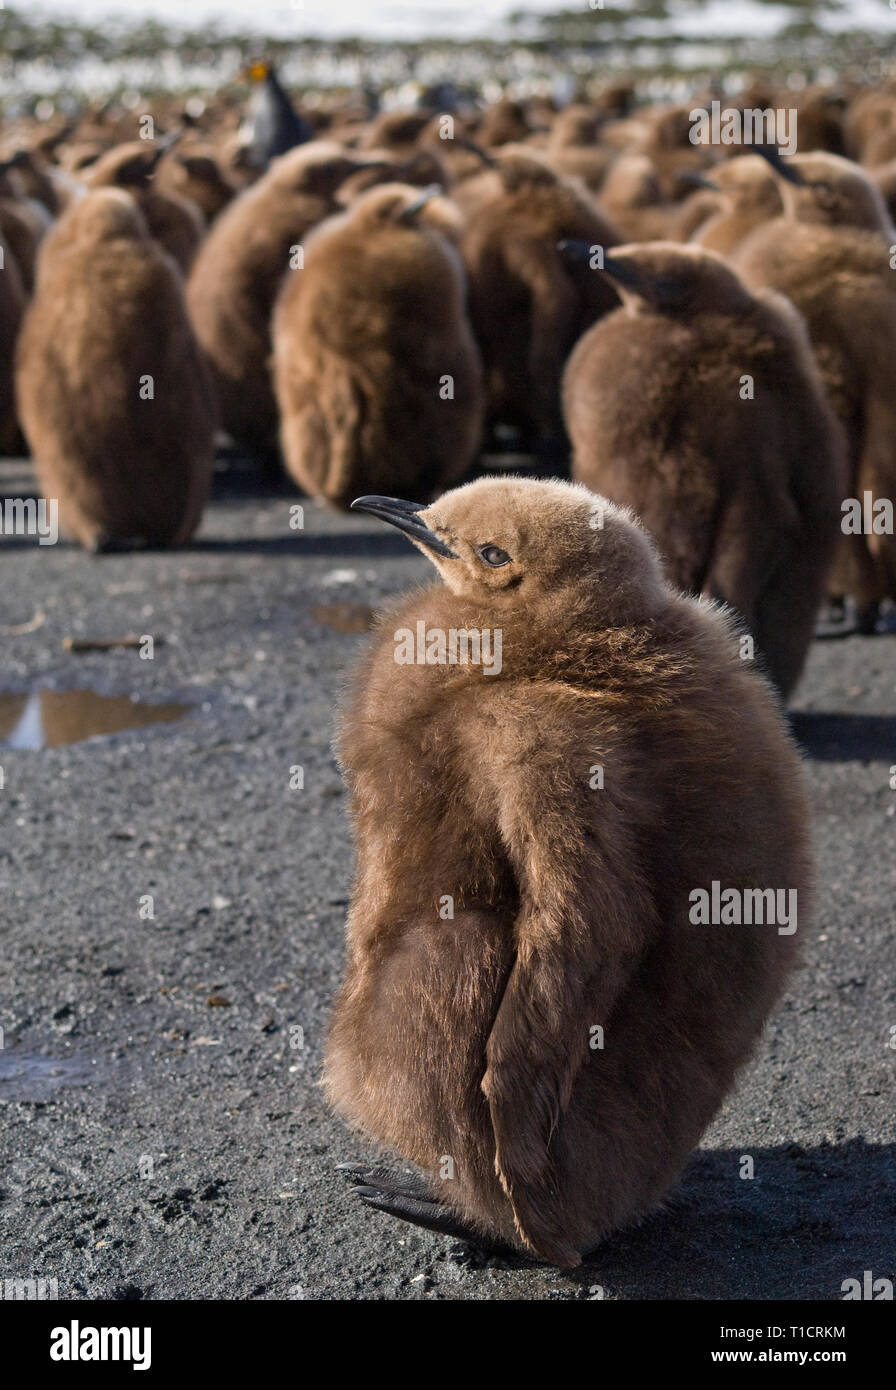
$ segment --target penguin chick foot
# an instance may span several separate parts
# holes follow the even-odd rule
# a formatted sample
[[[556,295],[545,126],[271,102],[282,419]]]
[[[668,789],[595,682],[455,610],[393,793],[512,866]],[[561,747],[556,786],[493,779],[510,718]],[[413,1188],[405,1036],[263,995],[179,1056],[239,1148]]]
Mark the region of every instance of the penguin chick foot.
[[[413,1174],[400,1172],[380,1166],[372,1166],[359,1161],[355,1163],[345,1163],[337,1165],[337,1171],[344,1172],[353,1182],[388,1195],[402,1196],[437,1206],[439,1201],[423,1178]]]
[[[495,1246],[438,1202],[422,1200],[417,1197],[388,1193],[369,1184],[352,1189],[353,1195],[359,1196],[367,1205],[430,1231],[458,1239],[481,1248],[487,1247],[501,1253],[512,1253],[509,1248]]]
[[[93,539],[89,552],[94,555],[121,553],[126,553],[147,549],[146,539],[140,537],[128,538],[114,536],[107,533],[101,533]]]

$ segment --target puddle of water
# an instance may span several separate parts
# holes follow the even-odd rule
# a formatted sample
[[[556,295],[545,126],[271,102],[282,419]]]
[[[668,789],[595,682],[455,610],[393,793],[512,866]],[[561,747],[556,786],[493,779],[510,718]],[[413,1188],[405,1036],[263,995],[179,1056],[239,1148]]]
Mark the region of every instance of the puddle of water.
[[[320,604],[312,607],[311,614],[315,621],[340,633],[362,634],[371,630],[374,624],[375,610],[367,604],[347,602],[338,602],[329,604]]]
[[[49,1058],[36,1055],[0,1051],[0,1102],[40,1101],[65,1086],[83,1086],[95,1079],[101,1069],[85,1058]]]
[[[35,751],[46,748],[53,748],[149,725],[174,722],[190,711],[190,705],[177,703],[151,704],[137,701],[128,696],[103,696],[89,690],[54,691],[43,690],[29,694],[0,694],[0,748]]]

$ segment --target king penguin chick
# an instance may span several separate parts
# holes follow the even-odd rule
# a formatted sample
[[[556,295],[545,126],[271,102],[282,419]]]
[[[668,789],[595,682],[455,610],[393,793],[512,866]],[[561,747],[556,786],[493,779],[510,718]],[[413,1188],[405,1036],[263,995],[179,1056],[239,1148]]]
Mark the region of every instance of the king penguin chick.
[[[836,543],[844,464],[841,432],[827,403],[803,325],[786,299],[771,293],[751,294],[721,258],[700,248],[669,243],[647,243],[618,249],[604,263],[624,297],[624,307],[602,320],[583,337],[571,357],[564,380],[564,407],[574,451],[572,477],[635,511],[658,545],[670,579],[686,590],[723,599],[741,614],[757,643],[772,678],[784,696],[794,688],[804,663]]]
[[[459,230],[460,216],[436,186],[425,191],[388,183],[363,194],[344,215],[329,220],[306,239],[304,268],[293,273],[276,307],[274,322],[274,371],[284,460],[291,475],[304,490],[344,507],[364,488],[402,487],[427,497],[458,479],[472,460],[480,438],[482,409],[481,362],[466,315],[464,270],[452,242]]]
[[[562,174],[580,179],[592,193],[597,193],[613,160],[613,152],[599,145],[600,129],[604,119],[602,113],[590,106],[578,104],[567,108],[559,114],[552,126],[546,152],[549,163]]]
[[[738,654],[737,635],[726,613],[667,586],[651,543],[629,513],[567,482],[482,478],[425,507],[384,497],[360,498],[356,506],[397,526],[432,560],[442,578],[383,616],[342,727],[340,746],[352,793],[359,866],[348,921],[348,970],[334,1009],[325,1068],[330,1099],[349,1122],[424,1170],[425,1181],[348,1164],[369,1204],[421,1225],[474,1241],[489,1239],[568,1268],[610,1234],[652,1210],[673,1183],[756,1042],[806,932],[810,885],[806,805],[797,756],[770,688]],[[727,904],[759,901],[772,888],[791,908],[787,924],[706,926],[709,892],[722,891]],[[722,909],[722,923],[764,918],[735,907]]]
[[[776,178],[766,161],[757,155],[744,155],[719,163],[713,169],[705,181],[720,191],[722,207],[699,227],[692,239],[697,244],[726,256],[759,225],[781,215],[783,206]]]
[[[95,550],[183,544],[198,526],[211,481],[216,420],[212,384],[189,325],[179,271],[151,236],[135,200],[121,189],[103,189],[88,194],[63,216],[42,245],[35,293],[23,325],[17,354],[16,383],[21,423],[33,453],[37,475],[45,496],[58,499],[61,527],[87,548]]]
[[[151,233],[178,264],[183,274],[187,275],[194,261],[205,230],[205,219],[198,205],[191,199],[174,192],[163,191],[155,183],[156,170],[181,138],[181,131],[151,142],[138,140],[118,145],[99,158],[83,175],[87,188],[116,187],[126,189],[137,201]]]
[[[237,190],[224,176],[211,148],[195,147],[185,150],[177,150],[160,164],[155,181],[157,191],[186,198],[199,207],[208,226],[234,198]]]
[[[848,470],[843,496],[861,501],[866,491],[876,499],[896,499],[896,299],[890,249],[896,238],[880,193],[862,168],[839,156],[817,152],[784,160],[764,152],[778,171],[785,214],[759,227],[736,248],[731,259],[748,286],[771,288],[788,297],[805,319],[828,396],[847,434]],[[858,631],[874,633],[882,598],[896,598],[896,540],[891,534],[845,535],[839,550],[829,591],[838,599],[850,593],[856,602]]]
[[[764,160],[777,175],[783,214],[801,225],[847,228],[885,234],[890,241],[896,234],[882,196],[868,172],[850,160],[827,152],[817,151],[783,160],[773,148],[757,147]]]
[[[495,171],[485,177],[496,181],[495,195],[471,204],[461,245],[470,281],[470,308],[474,331],[484,358],[490,423],[513,424],[546,452],[565,446],[560,405],[560,383],[564,362],[579,336],[601,315],[619,304],[612,286],[560,257],[555,247],[561,238],[582,238],[590,244],[607,248],[619,240],[614,230],[581,187],[555,173],[544,160],[528,150],[510,147],[494,155]]]
[[[611,166],[601,187],[601,201],[619,234],[617,240],[632,241],[654,240],[669,235],[674,221],[679,214],[677,205],[671,204],[664,198],[658,173],[651,159],[646,154],[624,153]]]
[[[276,450],[278,419],[270,371],[272,309],[282,280],[290,270],[291,258],[306,232],[337,209],[336,194],[343,181],[366,162],[335,143],[319,141],[304,145],[275,161],[265,175],[224,210],[209,231],[192,270],[187,291],[190,314],[201,345],[211,365],[219,397],[223,428],[237,441],[263,457]]]

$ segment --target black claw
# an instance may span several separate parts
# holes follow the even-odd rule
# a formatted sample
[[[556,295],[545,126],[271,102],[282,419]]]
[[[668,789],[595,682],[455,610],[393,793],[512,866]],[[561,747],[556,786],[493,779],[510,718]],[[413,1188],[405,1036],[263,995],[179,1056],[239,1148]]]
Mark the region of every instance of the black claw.
[[[369,1191],[387,1195],[398,1195],[436,1205],[440,1202],[425,1180],[417,1175],[398,1172],[382,1167],[357,1162],[337,1165],[337,1170],[348,1174],[350,1178],[362,1184]]]
[[[489,1255],[519,1258],[521,1253],[508,1245],[485,1236],[466,1224],[447,1208],[425,1180],[420,1177],[358,1162],[337,1164],[337,1170],[346,1174],[359,1184],[351,1189],[350,1195],[358,1197],[368,1206],[428,1230],[460,1240]]]
[[[384,1193],[366,1186],[354,1190],[368,1206],[433,1232],[458,1238],[474,1244],[482,1244],[482,1235],[467,1226],[444,1207],[432,1201],[423,1201],[418,1198]]]

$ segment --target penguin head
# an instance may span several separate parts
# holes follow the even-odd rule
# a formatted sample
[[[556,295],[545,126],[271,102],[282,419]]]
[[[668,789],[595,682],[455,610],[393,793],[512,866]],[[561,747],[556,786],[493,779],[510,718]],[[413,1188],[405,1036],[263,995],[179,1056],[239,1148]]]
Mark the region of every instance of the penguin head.
[[[752,297],[737,275],[719,255],[696,245],[667,242],[644,242],[615,248],[603,258],[603,273],[611,278],[627,311],[634,314],[649,313],[689,319],[702,313],[724,314],[744,312],[752,303]]]
[[[434,565],[450,590],[466,599],[522,608],[536,620],[540,605],[556,609],[559,594],[575,593],[577,607],[583,602],[609,626],[644,620],[665,604],[668,594],[654,546],[633,515],[580,485],[554,480],[483,478],[446,493],[428,506],[386,497],[361,497],[351,507],[378,517],[401,530]]]
[[[149,231],[141,210],[134,198],[126,190],[115,187],[101,187],[88,193],[73,204],[58,225],[67,238],[81,242],[93,243],[115,240],[145,241],[149,239]]]
[[[892,232],[890,220],[882,195],[862,168],[846,158],[823,151],[795,155],[786,161],[770,156],[768,150],[762,150],[763,157],[771,163],[777,172],[786,213],[793,220],[803,223],[862,228],[873,231]]]
[[[694,148],[692,141],[693,122],[691,116],[690,104],[661,109],[653,119],[647,135],[647,142],[651,149],[658,151],[684,150],[689,151]]]
[[[418,110],[395,110],[383,113],[362,135],[362,144],[367,147],[390,149],[393,153],[408,154],[412,151],[419,137],[430,121],[428,113]]]
[[[742,154],[716,165],[711,172],[711,184],[719,190],[728,209],[737,212],[764,210],[770,218],[784,211],[778,181],[767,161],[754,154]]]
[[[515,194],[538,188],[550,188],[563,185],[563,181],[544,159],[525,146],[507,146],[491,154],[504,189],[509,194]]]
[[[435,154],[427,150],[420,150],[405,160],[387,150],[366,150],[363,159],[359,158],[353,172],[340,187],[336,201],[347,207],[362,193],[375,186],[388,182],[392,183],[399,182],[421,188],[444,183],[445,177],[444,166]]]
[[[662,192],[658,174],[652,160],[646,154],[633,153],[620,155],[611,166],[602,187],[602,201],[608,205],[634,209],[657,206],[662,202]]]
[[[295,148],[273,160],[265,177],[265,188],[273,187],[294,193],[300,193],[331,200],[344,182],[359,170],[369,166],[370,161],[333,141],[320,140],[308,143]]]
[[[551,135],[551,146],[555,148],[578,147],[592,147],[597,145],[601,126],[606,117],[595,108],[584,104],[576,104],[568,107],[558,115],[552,126]]]
[[[401,183],[388,183],[378,185],[361,195],[351,206],[349,214],[353,222],[373,231],[387,227],[417,228],[422,225],[442,232],[453,239],[459,234],[461,222],[459,210],[444,194],[440,184],[432,184],[424,188]]]
[[[139,190],[149,186],[160,162],[176,145],[182,137],[183,131],[176,131],[166,136],[147,141],[139,140],[126,142],[105,153],[93,163],[85,177],[87,183],[92,187],[109,186]]]

